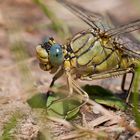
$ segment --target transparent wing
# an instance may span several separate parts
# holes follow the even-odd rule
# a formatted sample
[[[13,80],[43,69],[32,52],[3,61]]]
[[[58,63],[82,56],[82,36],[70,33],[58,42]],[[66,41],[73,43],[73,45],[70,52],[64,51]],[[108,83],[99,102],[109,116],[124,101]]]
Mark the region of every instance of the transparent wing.
[[[127,33],[140,29],[140,19],[136,20],[138,21],[134,21],[126,25],[122,25],[122,26],[111,29],[107,31],[106,30],[106,34],[110,37],[122,34]]]
[[[136,30],[140,29],[140,19],[136,21],[134,21],[126,25],[122,25],[122,26],[111,29],[105,32],[108,37],[114,37],[125,33],[129,33]],[[121,41],[123,45],[120,46],[124,46],[120,49],[123,49],[124,52],[133,57],[140,58],[140,42],[137,41],[136,43],[136,39],[134,42],[127,37],[121,37]]]
[[[88,10],[84,9],[84,8],[74,4],[75,3],[72,3],[67,0],[57,0],[58,2],[63,4],[65,6],[69,8],[75,15],[81,19],[91,27],[95,30],[99,30],[99,28],[96,23],[96,21],[99,21],[100,20],[102,16],[96,13],[94,13]]]
[[[118,36],[122,34],[127,33],[127,37],[121,36],[120,40],[116,41],[121,44],[121,46],[120,44],[121,48],[124,52],[125,53],[131,57],[134,57],[140,59],[140,44],[139,40],[137,40],[134,36],[130,34],[130,32],[140,29],[140,20],[135,20],[137,21],[134,21],[128,24],[113,28],[106,31],[105,32],[108,38],[109,37],[116,37],[116,35],[118,39]]]
[[[134,57],[140,59],[140,44],[136,43],[133,42],[133,41],[126,37],[122,37],[124,38],[120,38],[122,39],[122,43],[121,48],[126,54],[132,57]]]
[[[77,5],[68,1],[69,0],[56,0],[60,3],[61,3],[72,11],[76,16],[80,18],[91,27],[96,31],[97,30],[102,30],[100,25],[104,26],[104,20],[102,16],[96,13],[94,13],[88,10],[84,9],[84,8]],[[104,32],[107,36],[109,38],[114,36],[114,37],[121,34],[126,33],[127,33],[140,29],[140,19],[138,20],[133,22],[126,25],[123,25],[119,27],[111,28],[113,29],[108,29]],[[135,57],[140,58],[140,45],[138,44],[133,43],[129,40],[130,41],[126,41],[126,39],[122,39],[123,41],[123,45],[119,45],[124,47],[120,48],[129,55],[133,57]],[[128,42],[130,43],[125,43]]]

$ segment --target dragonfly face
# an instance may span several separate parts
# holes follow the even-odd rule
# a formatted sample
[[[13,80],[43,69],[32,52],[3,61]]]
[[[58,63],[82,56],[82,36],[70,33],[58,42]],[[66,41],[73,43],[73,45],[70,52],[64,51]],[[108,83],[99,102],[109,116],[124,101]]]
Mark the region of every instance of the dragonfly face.
[[[43,70],[48,71],[52,69],[54,67],[58,67],[62,64],[64,59],[63,54],[62,48],[60,44],[56,43],[53,38],[49,37],[50,38],[46,38],[42,44],[37,46],[36,48],[37,58],[38,58],[40,62],[40,66]]]

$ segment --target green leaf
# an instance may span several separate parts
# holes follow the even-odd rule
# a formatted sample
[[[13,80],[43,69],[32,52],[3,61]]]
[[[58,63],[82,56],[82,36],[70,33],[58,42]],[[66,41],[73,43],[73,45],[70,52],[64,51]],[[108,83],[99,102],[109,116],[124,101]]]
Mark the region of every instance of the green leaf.
[[[79,107],[78,106],[72,110],[68,112],[67,111],[67,115],[65,117],[66,120],[70,120],[74,118],[78,115],[79,111]]]
[[[48,114],[51,116],[62,118],[69,119],[69,120],[74,118],[78,115],[79,109],[80,108],[78,108],[81,103],[75,100],[70,98],[66,98],[64,96],[63,97],[61,93],[56,93],[48,97],[47,106],[47,107],[54,101],[65,98],[64,100],[59,101],[52,104],[47,110]]]
[[[31,106],[29,107],[36,108],[46,108],[47,97],[46,94],[37,94],[35,95],[29,99],[28,98],[27,103]]]
[[[112,92],[108,90],[103,88],[103,87],[95,85],[94,86],[92,85],[87,85],[83,87],[83,88],[88,94],[90,98],[91,99],[95,100],[97,103],[102,104],[106,106],[107,106],[120,110],[125,110],[126,108],[126,104],[119,98],[115,96]]]
[[[55,102],[54,101],[64,98],[66,98],[60,93],[54,93],[48,97],[44,94],[37,94],[35,95],[31,98],[27,100],[27,103],[31,106],[29,107],[36,108],[40,108],[47,109],[47,114],[50,116],[61,118],[69,119],[69,120],[77,116],[79,111],[79,108],[78,108],[81,103],[77,101],[76,100],[71,98],[67,98],[61,101]],[[53,102],[55,103],[52,103]]]

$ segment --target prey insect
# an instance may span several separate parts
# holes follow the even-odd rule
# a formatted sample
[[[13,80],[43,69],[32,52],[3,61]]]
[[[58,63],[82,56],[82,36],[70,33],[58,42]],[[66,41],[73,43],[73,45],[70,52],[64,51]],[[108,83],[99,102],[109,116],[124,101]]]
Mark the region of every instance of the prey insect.
[[[102,79],[116,76],[123,75],[123,78],[121,86],[122,90],[125,90],[125,85],[126,77],[127,73],[132,73],[132,77],[130,85],[128,91],[128,95],[126,101],[127,102],[129,101],[129,97],[132,90],[133,83],[135,78],[135,71],[140,63],[140,53],[132,48],[128,45],[122,42],[122,40],[118,39],[118,36],[124,33],[132,32],[132,31],[140,29],[140,20],[135,21],[126,25],[110,29],[104,30],[99,27],[96,23],[96,19],[99,17],[95,15],[92,16],[85,13],[88,13],[88,11],[81,7],[69,2],[66,0],[57,0],[69,9],[76,15],[80,18],[87,24],[90,26],[90,29],[82,31],[78,33],[69,40],[66,44],[62,45],[56,42],[52,37],[48,37],[44,42],[36,47],[37,57],[40,63],[40,68],[46,71],[50,71],[50,73],[55,73],[55,74],[50,85],[50,89],[54,85],[55,81],[59,78],[64,74],[67,78],[68,89],[68,96],[71,96],[73,94],[74,90],[78,93],[84,97],[84,101],[80,107],[88,101],[88,94],[76,83],[75,79],[88,80]]]

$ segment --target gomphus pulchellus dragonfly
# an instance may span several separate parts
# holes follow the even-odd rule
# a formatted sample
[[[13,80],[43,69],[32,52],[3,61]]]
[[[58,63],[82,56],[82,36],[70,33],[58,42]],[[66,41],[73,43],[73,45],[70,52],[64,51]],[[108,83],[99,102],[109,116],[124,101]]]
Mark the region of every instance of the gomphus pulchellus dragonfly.
[[[118,76],[119,75],[123,75],[122,85],[121,86],[123,91],[125,89],[126,73],[132,73],[132,77],[128,92],[127,103],[129,98],[135,76],[135,71],[140,63],[140,53],[133,48],[133,45],[131,49],[131,47],[118,39],[118,36],[124,33],[132,32],[132,31],[140,29],[140,20],[118,27],[110,29],[105,30],[99,27],[96,23],[96,14],[92,17],[87,14],[86,10],[81,7],[69,2],[66,0],[57,0],[63,4],[92,28],[82,31],[73,36],[66,44],[62,45],[58,43],[51,37],[47,38],[44,42],[36,47],[37,57],[39,60],[41,69],[46,71],[50,71],[50,73],[56,73],[52,80],[50,87],[52,87],[55,81],[64,74],[66,75],[69,89],[69,93],[68,96],[72,96],[73,90],[75,90],[80,94],[85,95],[86,99],[88,99],[87,93],[81,89],[79,85],[75,81],[75,79],[88,80],[101,79]]]

